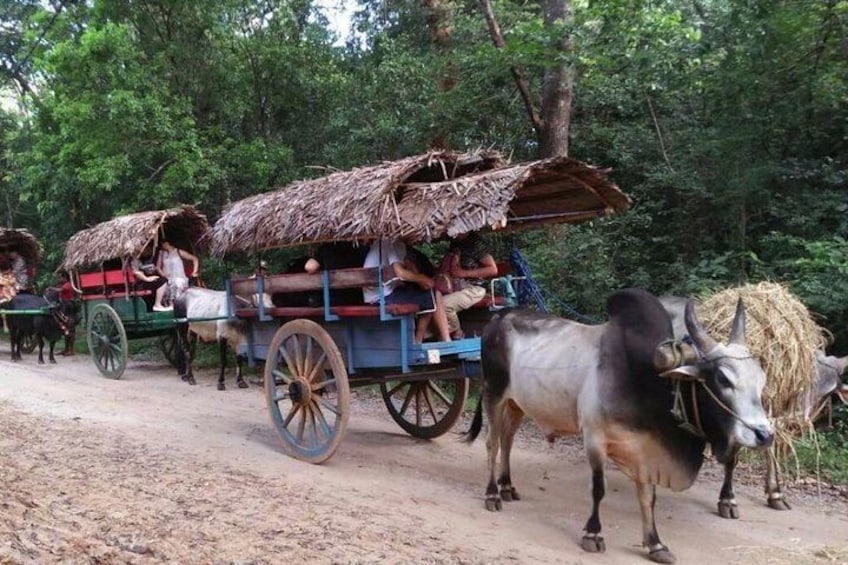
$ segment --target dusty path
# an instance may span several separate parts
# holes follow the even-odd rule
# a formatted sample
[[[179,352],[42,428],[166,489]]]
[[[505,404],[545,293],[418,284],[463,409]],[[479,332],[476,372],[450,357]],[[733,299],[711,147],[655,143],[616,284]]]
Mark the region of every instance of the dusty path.
[[[259,389],[215,391],[213,373],[201,373],[196,388],[181,383],[165,365],[131,363],[121,382],[102,378],[86,356],[59,360],[59,366],[38,366],[31,355],[18,365],[8,362],[8,343],[0,344],[0,563],[460,563],[649,564],[640,546],[641,531],[633,487],[623,475],[612,470],[602,513],[608,552],[600,556],[583,553],[578,544],[589,509],[588,470],[572,446],[544,447],[527,434],[515,450],[513,475],[524,500],[505,505],[503,513],[489,513],[482,507],[485,476],[484,441],[469,447],[448,436],[428,443],[406,436],[371,398],[358,397],[342,447],[326,465],[314,467],[281,454]],[[658,492],[658,531],[682,563],[797,564],[848,563],[848,501],[796,498],[794,511],[780,513],[765,508],[759,486],[740,486],[741,520],[722,520],[714,513],[718,487],[714,470],[685,493]]]

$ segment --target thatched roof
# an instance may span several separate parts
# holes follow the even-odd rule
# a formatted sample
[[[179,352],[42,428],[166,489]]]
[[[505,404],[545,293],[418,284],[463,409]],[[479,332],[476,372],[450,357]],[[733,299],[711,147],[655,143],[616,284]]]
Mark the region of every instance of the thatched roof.
[[[30,232],[25,229],[6,228],[0,227],[0,249],[17,250],[29,265],[37,265],[41,257],[41,249],[36,239]]]
[[[252,196],[229,206],[210,232],[213,254],[220,255],[237,251],[254,251],[307,243],[344,240],[368,240],[380,237],[399,237],[413,243],[484,229],[505,218],[509,220],[508,227],[523,227],[551,222],[575,222],[622,212],[629,208],[630,199],[606,178],[605,172],[573,159],[558,158],[506,166],[498,153],[466,154],[435,152],[291,184],[272,192]]]
[[[143,212],[121,216],[78,232],[67,242],[62,268],[72,269],[90,265],[96,265],[111,259],[140,255],[149,245],[156,246],[163,236],[177,247],[195,252],[203,251],[206,233],[209,227],[206,217],[191,206],[185,205],[172,209]]]

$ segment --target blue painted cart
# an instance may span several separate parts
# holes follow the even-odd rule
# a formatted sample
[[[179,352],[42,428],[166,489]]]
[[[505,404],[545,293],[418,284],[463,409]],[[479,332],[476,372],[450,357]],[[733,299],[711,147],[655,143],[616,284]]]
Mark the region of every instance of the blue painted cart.
[[[123,376],[129,357],[128,340],[157,337],[164,355],[169,362],[175,364],[176,322],[173,313],[152,311],[152,291],[139,286],[130,267],[131,258],[144,256],[153,252],[161,238],[165,237],[181,249],[197,251],[208,229],[206,218],[189,205],[165,210],[149,211],[121,216],[78,232],[67,243],[62,267],[69,272],[76,291],[82,299],[82,312],[87,330],[87,342],[92,359],[100,373],[109,378],[118,379]]]
[[[248,339],[244,351],[252,363],[264,362],[265,395],[271,418],[287,454],[317,464],[329,459],[340,445],[350,414],[350,391],[352,387],[376,385],[391,416],[411,436],[431,439],[446,433],[462,414],[471,379],[480,373],[480,337],[472,337],[449,342],[414,343],[415,305],[386,305],[381,289],[392,273],[385,269],[353,267],[313,273],[292,273],[261,277],[233,276],[227,281],[230,315],[247,323]],[[255,254],[276,248],[348,240],[365,245],[379,238],[400,238],[412,244],[505,225],[512,229],[554,222],[573,222],[606,216],[629,207],[629,198],[608,181],[604,172],[567,157],[508,166],[497,152],[466,154],[436,152],[287,185],[279,190],[246,198],[229,206],[210,231],[212,252],[220,257],[241,253]],[[336,291],[370,286],[381,290],[378,304],[343,304],[333,298]],[[267,293],[280,305],[289,294],[318,291],[322,299],[312,306],[266,306],[257,297]],[[488,304],[497,303],[490,295]]]

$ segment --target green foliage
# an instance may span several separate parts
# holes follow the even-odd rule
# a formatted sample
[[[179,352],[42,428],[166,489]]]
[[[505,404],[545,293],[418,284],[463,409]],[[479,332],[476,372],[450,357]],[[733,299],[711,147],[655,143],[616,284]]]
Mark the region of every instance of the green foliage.
[[[797,442],[795,446],[797,460],[802,475],[819,475],[825,480],[831,483],[843,485],[848,484],[848,459],[845,455],[848,451],[848,407],[841,405],[834,405],[834,428],[816,432],[814,436],[807,435]]]
[[[837,336],[836,349],[848,347],[848,290],[845,279],[848,220],[845,79],[848,69],[841,27],[848,13],[846,2],[739,2],[715,0],[686,4],[669,0],[573,1],[573,21],[545,26],[541,3],[497,0],[492,3],[507,47],[495,50],[476,1],[452,1],[447,43],[434,45],[421,3],[360,0],[354,23],[359,35],[344,46],[337,46],[311,1],[226,1],[68,2],[58,14],[52,3],[12,0],[0,18],[7,32],[0,40],[0,67],[29,112],[23,115],[0,114],[0,209],[5,223],[32,228],[46,249],[45,277],[59,261],[65,240],[82,227],[127,212],[193,202],[213,220],[227,203],[296,179],[421,152],[439,140],[455,148],[495,147],[519,160],[537,157],[538,143],[509,69],[516,66],[537,98],[546,68],[566,62],[577,68],[570,147],[574,157],[614,170],[611,177],[635,200],[632,210],[622,217],[516,236],[541,283],[581,311],[602,317],[606,295],[623,286],[643,286],[657,293],[694,294],[743,282],[773,279],[786,282]],[[231,269],[249,271],[252,258],[231,258],[225,263],[208,260],[204,272],[213,286]],[[295,252],[268,255],[280,266]],[[562,37],[570,38],[570,52],[556,48]]]

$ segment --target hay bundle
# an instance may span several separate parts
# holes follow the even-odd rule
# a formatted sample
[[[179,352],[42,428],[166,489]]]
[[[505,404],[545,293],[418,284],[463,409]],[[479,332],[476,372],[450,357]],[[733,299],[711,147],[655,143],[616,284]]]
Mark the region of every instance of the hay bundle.
[[[759,284],[727,289],[702,299],[699,316],[704,326],[715,338],[726,342],[729,337],[738,297],[743,298],[746,314],[746,339],[748,348],[759,360],[767,377],[763,398],[764,406],[775,426],[777,459],[783,459],[793,450],[791,442],[803,432],[812,429],[812,424],[805,415],[804,406],[806,398],[815,388],[815,352],[827,345],[827,335],[813,320],[807,308],[781,284],[765,282]]]

